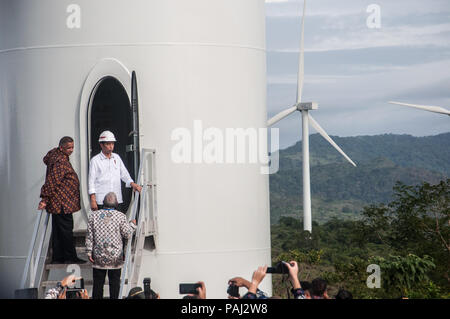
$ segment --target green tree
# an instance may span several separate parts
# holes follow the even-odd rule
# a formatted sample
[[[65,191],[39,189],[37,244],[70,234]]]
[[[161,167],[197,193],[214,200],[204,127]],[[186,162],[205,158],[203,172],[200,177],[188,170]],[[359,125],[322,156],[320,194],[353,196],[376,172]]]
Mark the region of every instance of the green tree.
[[[402,295],[411,298],[450,298],[450,288],[448,276],[449,268],[449,219],[450,179],[434,185],[425,183],[415,186],[408,186],[398,182],[394,188],[395,197],[390,203],[370,206],[364,208],[362,219],[357,221],[342,220],[333,218],[323,224],[313,224],[313,234],[303,231],[302,221],[289,217],[282,217],[277,225],[272,225],[272,262],[295,260],[299,263],[300,272],[299,276],[301,280],[310,280],[320,276],[328,281],[330,296],[334,296],[340,287],[351,291],[355,298],[397,298]],[[381,269],[382,288],[378,289],[368,289],[366,281],[369,275],[366,268],[371,264],[378,264]],[[273,275],[274,294],[286,296],[286,285],[281,275]]]
[[[450,282],[449,273],[450,257],[450,178],[435,185],[425,183],[415,186],[408,186],[398,182],[394,187],[395,199],[387,205],[373,205],[363,210],[364,235],[369,240],[373,240],[388,246],[398,254],[402,256],[413,254],[420,256],[430,255],[436,263],[436,268],[431,275],[432,279],[442,285],[448,286]]]
[[[386,258],[377,256],[369,259],[369,262],[380,266],[381,272],[382,288],[386,297],[395,298],[401,296],[408,296],[412,293],[417,292],[422,292],[424,286],[429,283],[428,273],[436,267],[431,257],[425,256],[421,258],[413,254],[409,254],[405,257],[399,256],[390,256]]]

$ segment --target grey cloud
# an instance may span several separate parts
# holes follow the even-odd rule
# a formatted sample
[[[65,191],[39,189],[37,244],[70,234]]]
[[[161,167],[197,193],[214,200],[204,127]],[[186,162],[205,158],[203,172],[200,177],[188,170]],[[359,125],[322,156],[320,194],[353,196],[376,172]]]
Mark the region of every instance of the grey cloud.
[[[319,110],[312,113],[328,133],[343,136],[390,133],[421,135],[437,134],[448,131],[450,127],[448,117],[417,110],[412,110],[388,104],[387,100],[401,100],[405,102],[449,107],[450,65],[450,2],[438,0],[430,1],[377,1],[382,11],[382,28],[378,30],[367,29],[365,8],[374,1],[334,1],[316,0],[308,1],[305,31],[305,81],[303,101],[319,101]],[[295,103],[300,23],[299,15],[302,5],[302,0],[267,4],[267,26],[268,118]],[[279,122],[281,143],[282,147],[295,143],[301,136],[300,116],[296,115]]]
[[[450,61],[425,64],[398,70],[367,75],[358,75],[338,78],[334,83],[305,83],[302,101],[317,101],[319,105],[319,110],[311,112],[329,134],[344,136],[362,135],[367,134],[395,133],[419,135],[435,134],[449,131],[450,125],[448,117],[438,115],[427,112],[396,106],[386,103],[390,100],[398,100],[406,102],[432,105],[447,106],[450,100],[450,94],[448,89],[450,84],[450,76],[447,71],[450,67]],[[294,104],[296,93],[296,84],[268,84],[268,113],[269,118],[278,112]],[[285,146],[300,139],[298,128],[300,122],[294,123],[291,118],[279,122],[281,145]]]
[[[369,5],[374,4],[378,4],[381,8],[383,15],[395,17],[408,16],[412,14],[423,14],[443,12],[450,12],[450,3],[446,0],[430,0],[426,1],[420,0],[379,0],[375,1],[371,0],[313,0],[315,1],[308,0],[306,12],[308,16],[318,16],[339,17],[364,13],[367,14],[366,10]],[[298,17],[302,15],[303,11],[303,0],[291,0],[279,2],[266,3],[266,15],[269,17]]]
[[[450,49],[444,49],[436,47],[384,47],[380,48],[370,48],[354,50],[344,50],[320,52],[305,52],[305,76],[307,81],[309,75],[324,75],[347,76],[360,74],[362,73],[367,74],[376,72],[393,70],[411,66],[435,62],[450,59]],[[267,70],[270,78],[275,76],[281,79],[284,75],[288,79],[296,78],[298,63],[298,53],[292,52],[267,52]]]

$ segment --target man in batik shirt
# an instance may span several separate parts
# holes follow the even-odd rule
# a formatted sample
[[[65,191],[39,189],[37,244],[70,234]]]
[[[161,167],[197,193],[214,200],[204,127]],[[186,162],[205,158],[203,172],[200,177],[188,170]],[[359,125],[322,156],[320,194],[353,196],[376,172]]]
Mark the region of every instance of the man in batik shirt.
[[[66,136],[61,139],[58,147],[54,148],[47,153],[43,160],[47,168],[45,182],[41,189],[41,200],[38,206],[39,210],[45,209],[48,213],[52,214],[52,247],[53,251],[52,258],[52,263],[84,263],[85,261],[78,258],[76,253],[73,236],[73,218],[72,214],[80,210],[80,202],[79,179],[70,162],[68,157],[72,154],[74,147],[74,140],[70,137]]]
[[[86,240],[86,247],[88,258],[92,262],[93,272],[93,284],[92,299],[103,299],[103,288],[105,281],[106,274],[108,274],[110,299],[116,299],[119,297],[120,287],[121,269],[124,263],[123,254],[123,248],[124,240],[130,240],[136,228],[136,221],[127,222],[126,215],[118,211],[118,201],[115,192],[109,192],[104,197],[102,209],[90,212]]]

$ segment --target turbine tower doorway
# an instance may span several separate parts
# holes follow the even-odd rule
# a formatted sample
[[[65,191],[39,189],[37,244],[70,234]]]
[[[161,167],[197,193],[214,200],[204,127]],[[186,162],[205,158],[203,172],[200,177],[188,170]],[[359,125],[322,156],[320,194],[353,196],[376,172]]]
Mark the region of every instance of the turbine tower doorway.
[[[133,141],[133,112],[130,106],[130,101],[126,91],[122,84],[114,77],[106,77],[98,83],[93,92],[89,123],[90,123],[90,135],[89,139],[90,145],[89,160],[101,151],[100,145],[98,141],[101,132],[108,130],[115,134],[116,140],[113,152],[118,154],[121,158],[132,178],[136,181],[136,176],[134,176],[134,171],[135,155]],[[124,212],[126,212],[130,203],[132,193],[131,188],[126,188],[122,181],[122,193]]]

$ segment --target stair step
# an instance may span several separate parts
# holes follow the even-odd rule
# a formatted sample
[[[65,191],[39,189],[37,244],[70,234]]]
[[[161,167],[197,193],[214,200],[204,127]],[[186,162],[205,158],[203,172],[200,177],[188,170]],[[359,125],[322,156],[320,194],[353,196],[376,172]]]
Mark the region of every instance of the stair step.
[[[45,267],[46,270],[56,270],[67,269],[67,268],[69,264],[46,264]],[[90,269],[92,268],[92,264],[89,262],[87,262],[83,264],[77,264],[80,268],[81,269]]]
[[[41,283],[41,287],[56,287],[56,286],[59,281],[55,280],[49,280]],[[85,287],[88,286],[92,286],[93,284],[93,279],[84,279],[84,283]],[[109,280],[107,275],[105,278],[105,285],[109,285]],[[128,284],[128,279],[125,279],[125,284]]]
[[[67,269],[67,266],[71,264],[54,264],[48,263],[45,265],[45,269],[48,270],[56,270]],[[86,263],[82,264],[80,264],[74,263],[77,264],[80,268],[81,269],[90,269],[92,268],[92,264],[89,260],[88,262],[87,258],[84,260],[87,260]],[[81,256],[83,259],[84,259],[84,256]],[[78,255],[79,256],[80,258],[80,255]]]
[[[87,235],[87,231],[86,229],[82,229],[80,230],[74,230],[73,232],[73,236],[76,237],[85,237]]]

